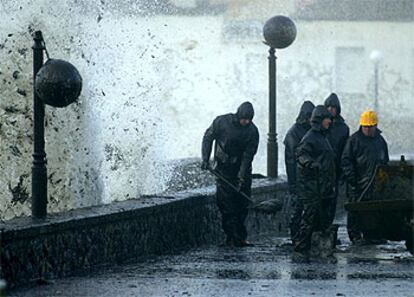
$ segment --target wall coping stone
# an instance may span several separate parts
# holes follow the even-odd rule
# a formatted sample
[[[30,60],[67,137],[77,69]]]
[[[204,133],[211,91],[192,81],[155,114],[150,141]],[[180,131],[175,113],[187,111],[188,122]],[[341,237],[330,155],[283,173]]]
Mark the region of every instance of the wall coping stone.
[[[29,237],[77,228],[88,226],[97,225],[111,221],[116,221],[125,220],[138,215],[156,214],[163,210],[163,206],[172,203],[179,203],[187,199],[196,200],[214,196],[215,190],[215,185],[201,188],[182,191],[173,194],[174,196],[153,195],[122,201],[118,201],[107,204],[72,210],[65,212],[49,214],[47,218],[42,220],[37,220],[30,217],[21,217],[1,222],[0,225],[1,239],[5,240]],[[284,177],[277,179],[264,178],[262,179],[254,179],[252,186],[252,197],[254,200],[254,195],[286,190],[288,186]]]

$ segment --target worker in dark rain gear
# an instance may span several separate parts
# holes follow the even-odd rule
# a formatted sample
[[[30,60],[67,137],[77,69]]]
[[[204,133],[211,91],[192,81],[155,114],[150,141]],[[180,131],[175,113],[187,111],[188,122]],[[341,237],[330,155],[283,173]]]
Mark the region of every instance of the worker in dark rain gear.
[[[298,177],[299,195],[303,202],[303,212],[301,218],[300,229],[296,237],[294,248],[295,251],[307,256],[310,250],[312,233],[316,231],[326,231],[330,225],[329,218],[329,211],[332,200],[335,196],[335,175],[336,171],[335,164],[335,153],[327,137],[328,130],[331,123],[331,115],[323,105],[317,105],[313,111],[311,119],[311,128],[302,139],[297,149]]]
[[[202,169],[208,169],[210,156],[213,143],[215,140],[214,161],[214,170],[233,184],[242,192],[249,196],[251,195],[252,173],[252,161],[257,151],[259,140],[259,132],[252,120],[254,116],[254,110],[251,102],[244,102],[239,107],[236,114],[231,113],[219,116],[215,119],[209,128],[205,132],[202,144]],[[222,226],[226,236],[226,244],[232,246],[244,246],[248,245],[247,238],[247,233],[244,222],[248,212],[247,208],[249,201],[244,197],[235,191],[220,179],[216,179],[217,193],[217,204],[222,216]]]
[[[337,200],[339,192],[339,188],[341,176],[341,156],[347,140],[349,137],[349,128],[341,115],[341,105],[338,97],[335,93],[331,93],[324,103],[325,106],[332,115],[332,122],[329,128],[328,133],[328,138],[336,155],[336,176],[335,193],[335,197],[332,202],[329,219],[332,224],[335,216]]]
[[[285,163],[290,195],[291,206],[291,212],[289,226],[290,224],[290,235],[293,243],[294,243],[299,227],[301,217],[303,210],[303,206],[298,196],[297,185],[297,173],[296,150],[303,137],[311,127],[310,120],[315,105],[310,101],[305,101],[302,105],[296,121],[288,131],[283,142],[285,146]]]
[[[368,110],[361,115],[360,122],[360,129],[352,135],[347,142],[342,157],[342,167],[343,173],[347,182],[347,194],[349,202],[355,202],[362,198],[361,195],[365,191],[363,199],[368,201],[372,192],[371,182],[376,172],[377,165],[384,165],[388,163],[389,157],[387,144],[380,131],[377,127],[378,123],[378,116],[374,111]],[[364,240],[364,236],[361,231],[358,221],[358,215],[352,213],[348,213],[348,219],[347,223],[348,235],[353,243],[359,243]]]

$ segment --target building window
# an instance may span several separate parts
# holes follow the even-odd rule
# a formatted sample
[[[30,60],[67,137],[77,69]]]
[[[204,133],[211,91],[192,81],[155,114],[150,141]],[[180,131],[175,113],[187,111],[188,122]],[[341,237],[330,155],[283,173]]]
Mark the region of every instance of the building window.
[[[366,84],[365,50],[361,47],[337,47],[335,54],[335,74],[336,88],[338,92],[349,93],[353,93],[361,94],[365,92]]]
[[[192,15],[196,16],[201,15],[215,15],[224,14],[227,8],[227,2],[224,0],[160,0],[155,1],[153,0],[125,0],[123,1],[104,1],[106,9],[110,10],[112,12],[118,13],[122,15],[146,15],[150,16],[153,15]],[[94,7],[93,1],[83,1],[85,7],[87,12]]]
[[[410,21],[414,20],[414,5],[412,0],[339,0],[297,0],[296,7],[296,15],[298,19],[313,20],[333,20],[356,21]]]
[[[414,49],[412,49],[412,57],[411,68],[412,66],[411,73],[412,76],[411,83],[412,94],[414,98]]]
[[[255,94],[260,93],[267,90],[268,77],[267,62],[268,60],[266,55],[253,53],[247,53],[246,56],[246,64],[245,75],[246,73],[245,88],[246,92]]]
[[[171,0],[172,4],[176,6],[176,7],[185,8],[193,8],[197,7],[198,3],[198,1],[196,0]]]
[[[262,38],[263,30],[263,24],[259,21],[243,21],[232,20],[225,23],[223,29],[223,40],[226,42],[253,42],[255,43]]]

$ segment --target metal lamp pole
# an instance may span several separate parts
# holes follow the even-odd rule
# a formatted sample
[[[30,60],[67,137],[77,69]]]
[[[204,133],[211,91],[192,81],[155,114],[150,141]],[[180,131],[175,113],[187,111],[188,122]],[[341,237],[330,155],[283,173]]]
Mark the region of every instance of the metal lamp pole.
[[[374,64],[374,109],[377,113],[379,110],[379,66],[380,62],[382,59],[382,53],[378,50],[373,50],[370,55],[371,60]]]
[[[32,47],[33,51],[33,86],[34,142],[33,162],[32,171],[32,217],[35,219],[44,219],[47,214],[47,162],[45,150],[45,138],[44,133],[45,123],[45,104],[55,107],[64,107],[76,101],[80,94],[82,86],[82,79],[77,69],[71,64],[65,61],[56,59],[49,59],[44,65],[44,51],[49,58],[43,37],[41,31],[36,31],[33,37],[34,43]]]
[[[292,44],[296,37],[296,27],[292,20],[285,16],[278,15],[271,18],[266,22],[263,28],[264,43],[270,47],[268,61],[269,59],[269,128],[267,150],[267,175],[275,179],[278,175],[278,158],[277,127],[277,112],[276,63],[277,56],[275,55],[276,49],[280,49],[285,48]]]
[[[34,43],[32,47],[33,51],[33,100],[34,122],[34,147],[32,173],[32,217],[40,219],[46,217],[47,211],[47,169],[46,165],[47,163],[45,150],[44,127],[45,105],[36,93],[35,88],[35,79],[38,72],[43,65],[43,55],[45,48],[41,31],[36,31],[34,34]]]
[[[375,63],[374,68],[374,110],[377,111],[378,111],[378,77],[378,63]]]
[[[269,177],[278,177],[278,148],[276,128],[277,107],[276,80],[276,59],[275,50],[272,46],[269,50],[269,58],[268,56],[269,64],[269,128],[267,148],[267,172]]]

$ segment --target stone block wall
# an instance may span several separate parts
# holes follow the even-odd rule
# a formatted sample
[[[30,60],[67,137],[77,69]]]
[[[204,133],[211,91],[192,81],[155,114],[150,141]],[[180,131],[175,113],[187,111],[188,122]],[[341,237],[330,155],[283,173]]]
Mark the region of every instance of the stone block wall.
[[[99,265],[116,264],[157,254],[163,254],[208,244],[217,244],[225,240],[221,228],[220,215],[215,204],[214,187],[178,193],[174,196],[148,197],[144,199],[123,201],[101,206],[75,210],[50,216],[44,221],[34,221],[30,218],[13,219],[0,224],[1,278],[5,279],[10,287],[46,279],[51,279],[75,274],[90,269]],[[264,215],[252,212],[248,215],[247,224],[250,233],[271,232],[279,232],[276,234],[286,234],[287,222],[285,222],[286,209],[274,215]],[[255,180],[253,190],[253,199],[262,200],[275,197],[287,201],[286,183],[269,180]]]

